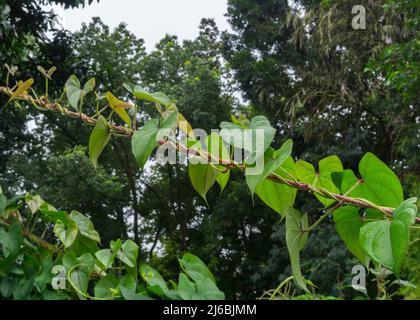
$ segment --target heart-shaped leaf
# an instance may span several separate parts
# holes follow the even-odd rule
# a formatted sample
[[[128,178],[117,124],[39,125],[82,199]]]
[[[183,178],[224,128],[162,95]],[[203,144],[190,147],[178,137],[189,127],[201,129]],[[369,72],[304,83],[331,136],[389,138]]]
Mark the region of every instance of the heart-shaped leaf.
[[[156,139],[159,128],[158,129],[159,119],[152,119],[146,123],[143,128],[140,129],[135,132],[132,139],[132,151],[139,167],[143,169],[150,156],[154,149],[157,143]]]
[[[103,116],[99,116],[98,120],[95,125],[90,136],[89,145],[89,157],[92,162],[94,167],[96,168],[98,163],[98,159],[106,146],[109,142],[111,138],[111,134],[108,122]]]

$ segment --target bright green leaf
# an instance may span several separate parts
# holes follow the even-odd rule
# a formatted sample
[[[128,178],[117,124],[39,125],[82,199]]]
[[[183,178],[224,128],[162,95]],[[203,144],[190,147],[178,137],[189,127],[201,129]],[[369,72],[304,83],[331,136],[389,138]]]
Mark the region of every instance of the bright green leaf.
[[[156,138],[159,129],[157,124],[159,123],[158,119],[152,119],[145,124],[144,127],[136,131],[132,139],[132,151],[137,162],[140,168],[143,169],[150,156],[154,149],[157,143]]]
[[[111,136],[109,125],[106,119],[102,116],[100,116],[90,136],[89,145],[89,156],[95,168],[97,167],[99,157],[110,140]]]

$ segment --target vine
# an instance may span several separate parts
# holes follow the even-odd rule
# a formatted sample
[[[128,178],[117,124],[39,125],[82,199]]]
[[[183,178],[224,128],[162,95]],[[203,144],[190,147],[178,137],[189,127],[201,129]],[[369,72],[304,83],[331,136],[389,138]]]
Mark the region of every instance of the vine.
[[[18,82],[14,87],[0,86],[0,91],[10,96],[7,104],[25,102],[42,111],[56,112],[68,117],[78,119],[93,127],[89,143],[89,156],[95,168],[102,152],[113,136],[123,137],[131,140],[133,154],[141,170],[153,153],[161,148],[171,149],[187,156],[189,176],[193,187],[207,203],[206,194],[215,183],[219,184],[222,192],[228,183],[231,170],[239,170],[244,174],[253,199],[255,195],[286,219],[286,241],[292,266],[293,278],[298,286],[309,293],[308,282],[302,275],[300,269],[300,253],[306,244],[309,233],[331,215],[334,219],[338,233],[352,254],[368,267],[371,262],[376,267],[384,267],[399,277],[409,245],[410,230],[416,229],[415,224],[420,224],[420,219],[417,215],[416,198],[404,200],[401,184],[394,172],[372,153],[367,153],[361,160],[359,166],[359,177],[351,170],[345,170],[338,156],[330,156],[320,161],[317,171],[313,165],[302,160],[295,161],[292,156],[293,142],[288,140],[276,151],[271,145],[277,131],[264,116],[257,116],[250,120],[232,117],[232,122],[222,122],[219,133],[214,132],[202,141],[197,138],[192,127],[173,102],[164,93],[150,93],[137,86],[124,85],[127,90],[137,101],[154,105],[159,116],[148,121],[137,129],[138,102],[133,104],[122,101],[109,92],[102,99],[95,90],[95,80],[91,79],[82,87],[76,76],[70,77],[58,101],[51,102],[48,93],[48,82],[52,73],[42,72],[46,78],[45,94],[40,98],[32,88],[33,79]],[[314,195],[324,208],[321,217],[310,226],[307,215],[293,208],[297,191],[304,191]],[[72,240],[72,222],[56,219],[55,222],[65,246],[68,239]],[[88,94],[94,94],[96,99],[95,113],[91,116],[82,111]],[[236,161],[233,155],[239,149],[245,161]],[[286,281],[274,292],[273,297],[285,285]],[[258,141],[258,132],[263,135]],[[108,116],[103,116],[108,109]],[[116,115],[120,120],[113,120]],[[184,286],[187,280],[183,277]],[[263,166],[258,168],[258,162]],[[168,297],[172,295],[163,293]]]

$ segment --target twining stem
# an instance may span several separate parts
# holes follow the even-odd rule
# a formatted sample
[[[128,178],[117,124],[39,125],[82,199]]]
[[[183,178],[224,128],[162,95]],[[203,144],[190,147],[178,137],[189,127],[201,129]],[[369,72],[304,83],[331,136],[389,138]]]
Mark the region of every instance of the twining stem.
[[[308,191],[336,201],[339,205],[349,205],[361,208],[378,210],[388,217],[392,217],[395,209],[390,207],[380,206],[366,199],[350,197],[346,195],[337,194],[329,191],[324,188],[305,183],[299,182],[295,180],[286,179],[276,174],[270,174],[267,179],[276,183],[284,184],[296,189],[304,191]],[[81,120],[87,124],[94,126],[98,120],[83,113],[73,112],[57,103],[51,103],[43,99],[35,99],[31,96],[27,94],[22,94],[17,98],[28,102],[47,111],[57,112],[69,117]],[[207,160],[224,166],[228,169],[236,168],[243,171],[246,167],[237,163],[232,160],[217,159],[208,152],[201,150],[188,148],[180,143],[169,142],[178,150],[190,154],[195,154]],[[111,133],[131,139],[134,132],[133,129],[123,126],[118,126],[110,123]],[[10,95],[10,88],[0,86],[0,91]],[[416,217],[416,223],[420,224],[420,217]],[[166,141],[159,141],[160,144],[168,143]]]

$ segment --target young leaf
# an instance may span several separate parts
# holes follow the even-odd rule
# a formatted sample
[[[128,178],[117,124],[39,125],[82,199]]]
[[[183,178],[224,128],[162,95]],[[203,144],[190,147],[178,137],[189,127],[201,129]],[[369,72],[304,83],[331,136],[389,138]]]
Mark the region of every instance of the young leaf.
[[[46,71],[42,66],[37,66],[37,70],[46,78],[51,79],[47,72]]]
[[[132,151],[137,162],[140,168],[143,169],[146,163],[154,149],[157,143],[156,138],[159,128],[158,129],[159,119],[150,119],[144,126],[144,127],[136,131],[133,136],[132,141]]]
[[[289,253],[294,280],[298,286],[304,290],[309,293],[309,291],[306,285],[306,282],[302,275],[300,267],[300,252],[303,248],[306,243],[308,235],[304,230],[307,229],[309,224],[307,215],[301,215],[300,212],[295,209],[290,207],[287,211],[286,216],[286,240],[287,246]]]
[[[71,106],[77,111],[79,111],[78,105],[80,100],[83,93],[82,92],[81,85],[79,80],[75,75],[71,75],[73,76],[70,76],[65,85],[65,89],[67,97]]]
[[[132,108],[132,105],[128,103],[121,101],[110,92],[108,91],[106,95],[106,98],[109,104],[109,105],[119,116],[130,128],[131,126],[131,119],[128,114],[126,110]]]
[[[35,81],[31,78],[24,82],[20,81],[19,80],[18,86],[14,92],[12,93],[8,102],[10,102],[19,97],[19,96],[27,91],[33,84],[34,82]]]
[[[86,82],[83,88],[84,94],[86,94],[93,90],[95,86],[95,78],[91,78],[90,80]]]
[[[54,233],[57,237],[63,243],[66,248],[69,248],[74,242],[75,241],[78,234],[78,228],[76,222],[72,220],[65,224],[65,223],[60,220],[58,220],[55,225],[54,228]]]
[[[53,74],[57,69],[54,65],[53,67],[52,67],[49,69],[47,75],[49,76],[50,80]]]
[[[103,116],[99,116],[98,120],[91,134],[89,142],[89,156],[95,168],[97,167],[99,157],[108,143],[111,137],[111,135],[108,122]]]

